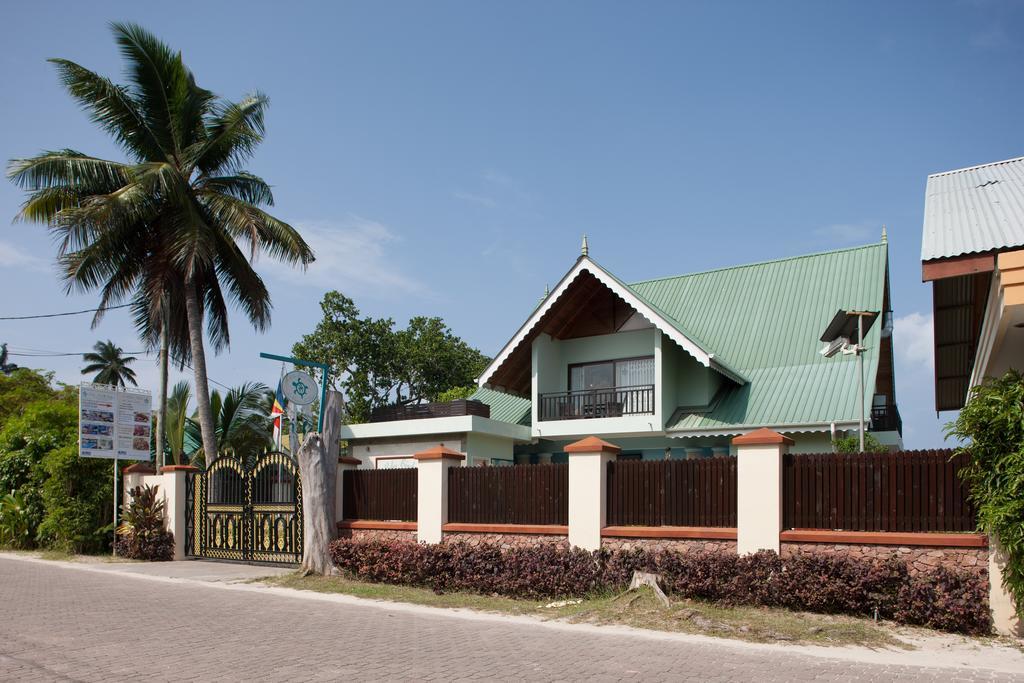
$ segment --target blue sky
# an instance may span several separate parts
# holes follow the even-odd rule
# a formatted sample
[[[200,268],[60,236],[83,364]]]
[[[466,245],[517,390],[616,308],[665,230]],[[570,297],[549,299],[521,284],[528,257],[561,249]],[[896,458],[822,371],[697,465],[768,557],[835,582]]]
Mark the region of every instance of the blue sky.
[[[258,88],[271,96],[267,139],[249,168],[274,184],[277,215],[301,228],[318,251],[318,262],[304,275],[260,261],[276,304],[272,330],[257,336],[235,315],[232,351],[210,360],[210,376],[219,382],[275,381],[279,368],[257,358],[260,351],[284,352],[319,319],[318,302],[325,289],[340,289],[367,313],[403,322],[413,315],[440,315],[461,335],[490,355],[499,351],[545,290],[574,263],[582,232],[590,236],[591,256],[627,282],[870,242],[888,225],[897,350],[897,391],[908,447],[941,445],[941,423],[932,410],[930,288],[920,283],[920,236],[926,174],[1024,154],[1021,142],[1023,4],[982,2],[689,3],[560,2],[166,3],[21,3],[4,7],[0,31],[0,77],[8,94],[0,110],[0,156],[7,159],[67,146],[115,159],[119,153],[62,91],[46,58],[60,56],[120,80],[121,64],[106,25],[109,20],[139,21],[182,52],[201,84],[233,99]],[[43,226],[8,223],[22,200],[14,186],[0,182],[0,286],[6,294],[0,315],[63,311],[95,305],[93,295],[65,296],[52,267],[53,247]],[[126,312],[111,312],[98,330],[90,330],[87,316],[40,322],[0,322],[0,339],[22,349],[81,352],[101,337],[138,349]],[[19,363],[52,369],[65,381],[78,381],[79,358],[18,358]],[[155,388],[156,366],[148,360],[139,367],[143,382]]]

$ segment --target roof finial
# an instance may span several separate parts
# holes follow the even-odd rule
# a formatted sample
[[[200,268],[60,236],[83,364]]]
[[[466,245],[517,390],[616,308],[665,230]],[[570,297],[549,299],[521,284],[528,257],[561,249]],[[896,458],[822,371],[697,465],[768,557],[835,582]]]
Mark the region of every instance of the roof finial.
[[[589,257],[589,251],[588,242],[586,234],[583,234],[582,240],[581,251],[581,256],[585,257]]]
[[[887,230],[885,225],[883,223],[882,229],[881,242],[883,243],[887,243]]]
[[[542,302],[547,299],[550,294],[550,289],[548,284],[545,284],[545,288],[544,293],[540,300],[540,302]]]

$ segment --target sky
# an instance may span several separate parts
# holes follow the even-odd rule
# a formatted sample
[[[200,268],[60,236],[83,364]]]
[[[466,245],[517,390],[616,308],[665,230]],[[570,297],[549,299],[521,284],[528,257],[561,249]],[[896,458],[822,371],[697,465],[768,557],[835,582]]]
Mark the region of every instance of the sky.
[[[874,242],[887,225],[895,326],[896,390],[908,448],[940,447],[949,413],[936,416],[933,406],[930,287],[921,283],[920,242],[927,174],[1024,155],[1021,134],[1024,3],[979,0],[952,2],[467,2],[11,3],[0,9],[0,82],[6,95],[0,110],[0,155],[5,160],[66,147],[117,160],[122,154],[62,90],[47,57],[64,57],[120,81],[123,69],[107,25],[111,21],[138,21],[181,52],[201,85],[233,100],[258,89],[270,97],[266,139],[248,168],[274,185],[276,215],[298,227],[317,252],[317,262],[305,273],[263,259],[256,264],[274,296],[273,326],[259,335],[236,312],[230,351],[209,360],[209,375],[218,383],[276,382],[280,365],[259,358],[260,351],[283,354],[318,323],[323,292],[336,288],[354,299],[364,313],[405,323],[413,315],[441,315],[455,332],[489,355],[497,354],[543,295],[573,265],[586,232],[592,258],[627,282]],[[95,294],[64,291],[53,264],[55,248],[44,226],[13,222],[24,195],[8,181],[0,183],[0,316],[63,312],[96,306]],[[130,351],[141,350],[126,311],[111,311],[95,330],[87,316],[0,322],[0,339],[15,349],[79,354],[104,338]],[[60,381],[79,382],[81,358],[12,356],[19,364],[53,370]],[[156,361],[144,356],[137,365],[141,386],[157,389]]]

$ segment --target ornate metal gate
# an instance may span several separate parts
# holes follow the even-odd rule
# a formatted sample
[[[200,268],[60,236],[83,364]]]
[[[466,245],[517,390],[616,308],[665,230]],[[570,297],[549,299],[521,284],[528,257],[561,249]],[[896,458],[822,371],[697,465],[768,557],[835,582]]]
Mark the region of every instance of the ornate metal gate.
[[[186,509],[190,510],[186,532],[186,544],[190,554],[199,557],[256,562],[297,563],[301,561],[303,545],[302,532],[302,504],[300,474],[297,462],[290,456],[281,452],[269,453],[243,458],[232,455],[224,455],[215,460],[203,471],[190,474],[186,491]]]

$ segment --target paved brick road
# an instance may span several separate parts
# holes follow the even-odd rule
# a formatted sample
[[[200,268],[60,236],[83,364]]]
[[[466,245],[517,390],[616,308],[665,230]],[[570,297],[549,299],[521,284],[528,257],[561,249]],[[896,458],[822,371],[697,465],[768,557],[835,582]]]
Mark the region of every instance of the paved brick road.
[[[1010,679],[959,670],[930,670],[843,662],[781,652],[766,652],[715,644],[668,642],[626,635],[557,630],[520,623],[469,620],[440,614],[410,614],[369,606],[341,604],[260,592],[231,590],[205,585],[184,585],[76,570],[53,565],[0,558],[0,679],[5,680],[209,680],[271,681],[416,679],[647,680],[757,681],[781,680]]]

